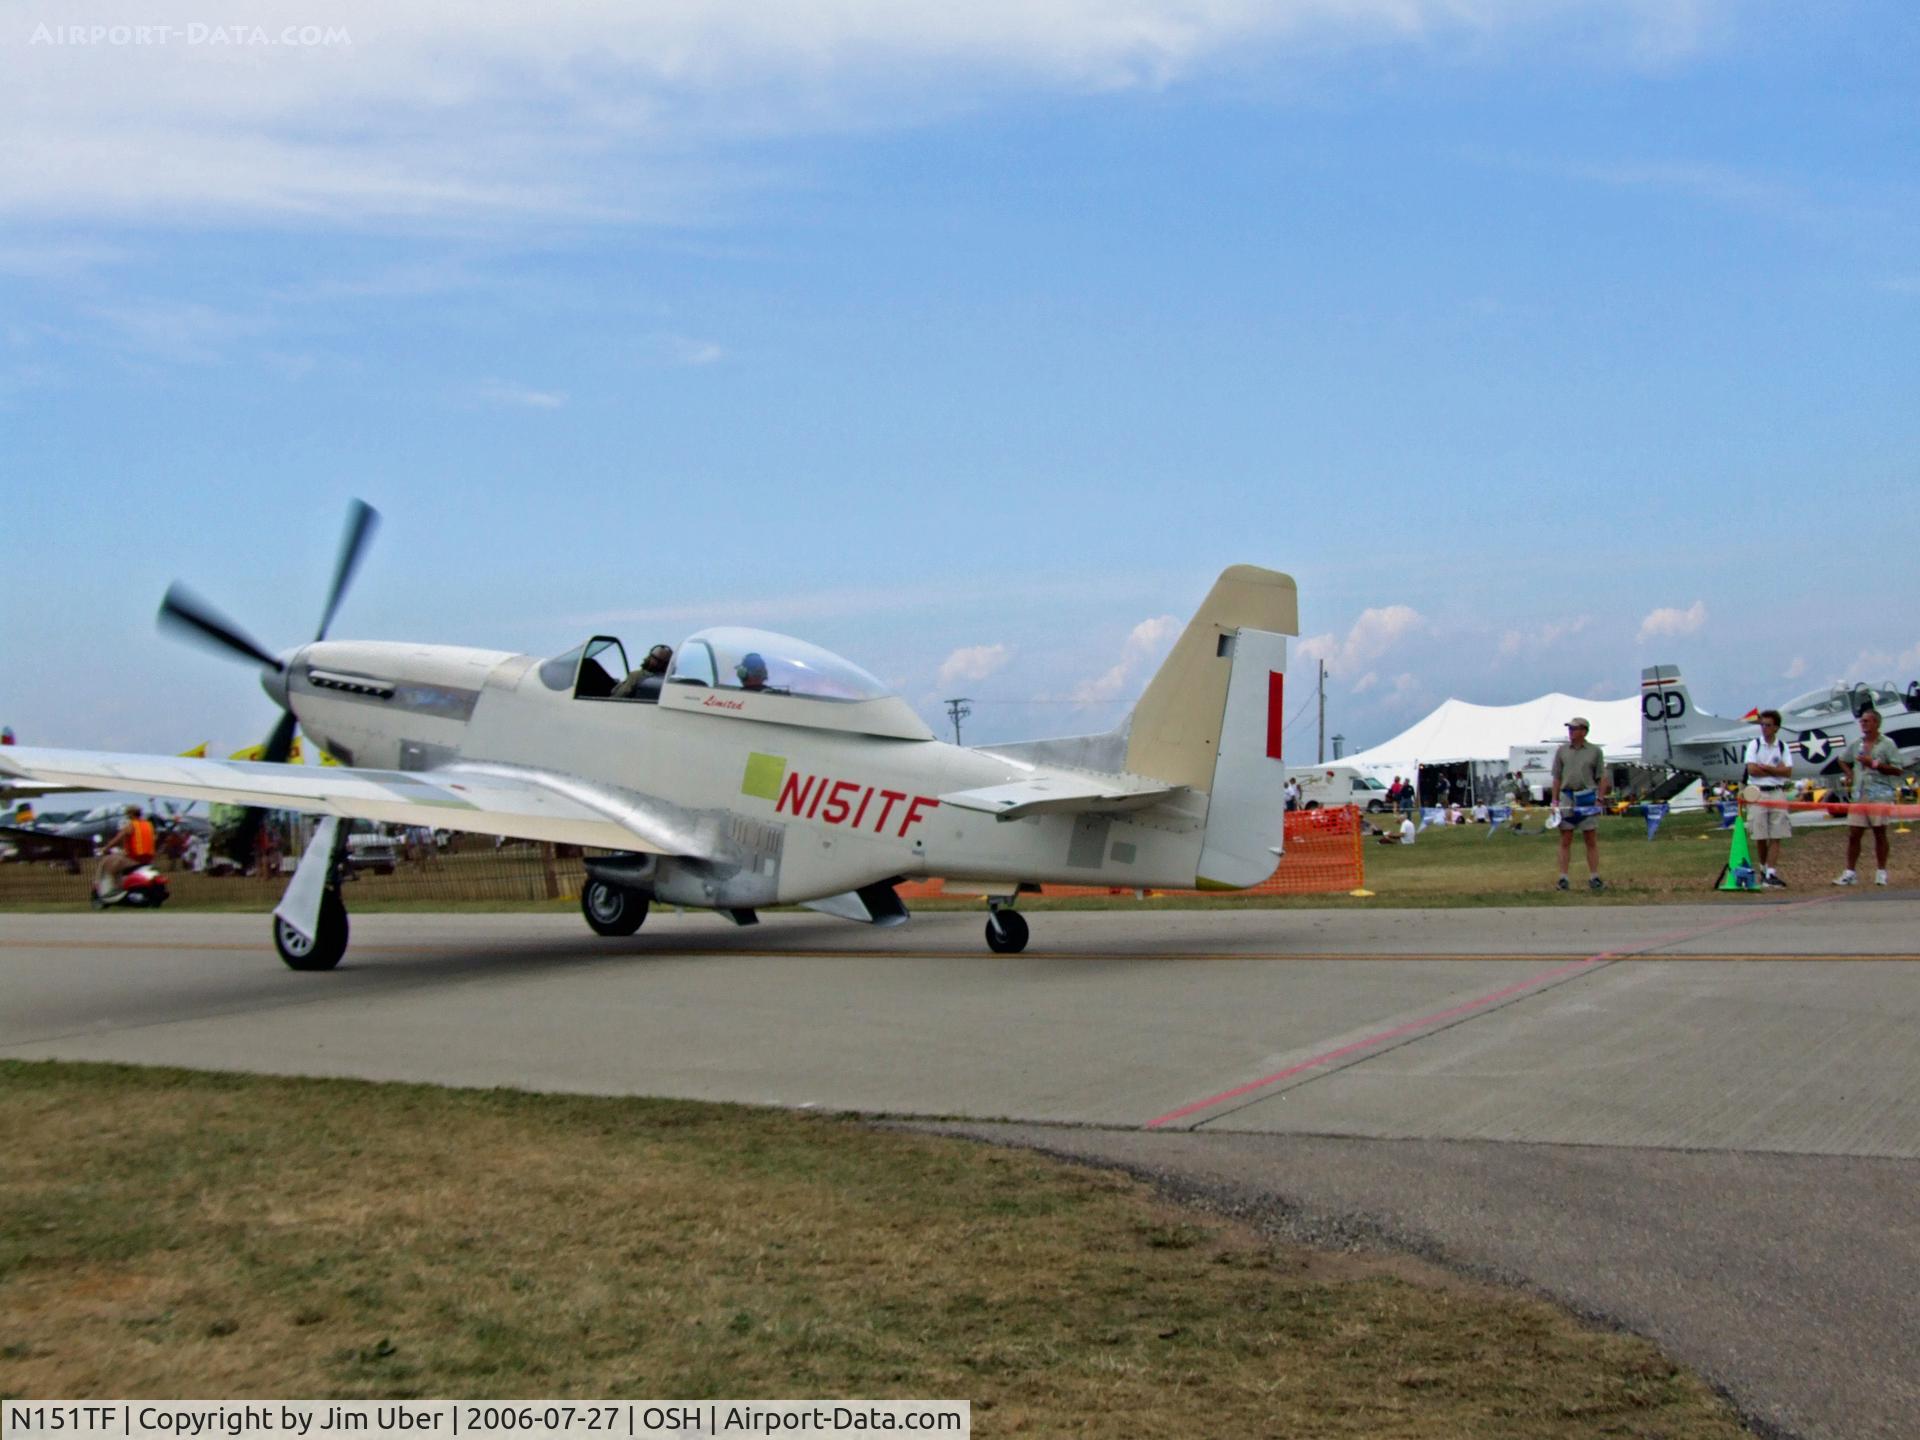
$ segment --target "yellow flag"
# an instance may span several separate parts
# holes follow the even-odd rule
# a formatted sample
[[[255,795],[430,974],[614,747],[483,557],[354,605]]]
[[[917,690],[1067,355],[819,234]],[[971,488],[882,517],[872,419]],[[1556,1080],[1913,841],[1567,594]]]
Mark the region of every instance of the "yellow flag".
[[[233,753],[230,758],[234,760],[247,761],[260,761],[264,759],[265,744],[250,747]],[[286,763],[303,764],[300,736],[295,736]]]
[[[202,742],[196,746],[179,753],[181,758],[206,758],[208,754],[209,742]]]
[[[330,766],[335,767],[341,766],[342,762],[326,751],[322,750],[320,753],[320,765],[324,767]]]

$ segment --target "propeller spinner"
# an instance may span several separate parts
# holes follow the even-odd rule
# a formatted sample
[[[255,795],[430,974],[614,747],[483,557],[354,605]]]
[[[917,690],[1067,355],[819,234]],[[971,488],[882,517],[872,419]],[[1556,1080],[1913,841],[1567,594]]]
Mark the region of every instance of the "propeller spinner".
[[[273,654],[211,604],[177,581],[167,589],[158,613],[158,621],[209,648],[233,654],[261,667],[268,692],[286,711],[275,726],[263,750],[262,760],[281,763],[290,755],[298,720],[287,706],[284,680],[276,686],[272,680],[284,676],[287,661]],[[378,525],[379,512],[357,498],[351,504],[332,583],[314,641],[324,639]]]

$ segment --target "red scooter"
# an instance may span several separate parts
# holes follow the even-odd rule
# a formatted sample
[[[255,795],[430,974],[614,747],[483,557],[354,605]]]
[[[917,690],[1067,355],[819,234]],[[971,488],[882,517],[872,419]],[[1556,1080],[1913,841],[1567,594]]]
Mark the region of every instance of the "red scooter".
[[[90,897],[92,906],[97,910],[119,905],[140,908],[158,908],[169,898],[169,885],[164,875],[151,864],[141,864],[120,876],[117,887],[103,893],[99,883],[94,886]]]

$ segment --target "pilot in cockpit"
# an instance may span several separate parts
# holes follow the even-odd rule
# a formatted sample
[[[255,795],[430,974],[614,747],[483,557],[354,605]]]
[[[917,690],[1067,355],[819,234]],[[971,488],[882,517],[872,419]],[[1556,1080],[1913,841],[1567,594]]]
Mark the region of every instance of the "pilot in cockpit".
[[[742,688],[751,691],[762,691],[767,688],[769,669],[763,657],[758,652],[748,652],[735,667],[735,672]]]
[[[656,700],[673,655],[672,648],[665,644],[655,644],[644,657],[641,667],[628,674],[611,692],[612,698],[619,699],[639,698]]]

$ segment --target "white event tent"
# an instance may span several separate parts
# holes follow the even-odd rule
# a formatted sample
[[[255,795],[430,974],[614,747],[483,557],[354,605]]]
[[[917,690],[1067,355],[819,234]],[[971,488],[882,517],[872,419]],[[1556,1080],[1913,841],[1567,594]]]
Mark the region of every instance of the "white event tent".
[[[1511,706],[1485,706],[1451,698],[1397,737],[1339,760],[1387,783],[1396,775],[1411,776],[1417,766],[1467,761],[1507,761],[1511,747],[1563,742],[1566,738],[1565,721],[1579,714],[1592,722],[1588,738],[1602,748],[1610,762],[1638,760],[1641,748],[1641,717],[1638,697],[1611,701],[1583,699],[1556,692]]]

